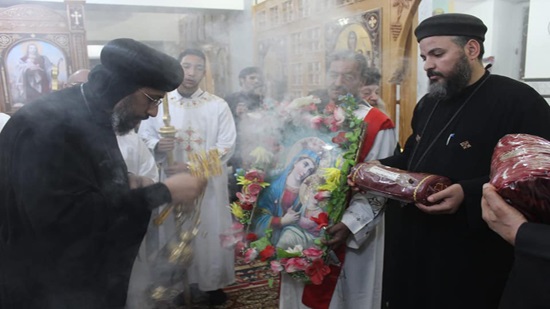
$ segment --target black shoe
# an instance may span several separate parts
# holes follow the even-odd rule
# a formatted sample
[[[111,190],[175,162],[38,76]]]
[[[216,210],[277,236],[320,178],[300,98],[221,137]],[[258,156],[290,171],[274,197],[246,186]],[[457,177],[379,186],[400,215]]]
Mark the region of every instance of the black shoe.
[[[228,296],[227,295],[222,289],[217,289],[219,290],[212,291],[208,291],[206,292],[208,296],[209,300],[209,304],[213,306],[217,306],[222,305],[228,300]]]
[[[209,295],[203,292],[196,289],[191,288],[191,304],[196,305],[204,305],[209,304]],[[176,306],[180,307],[186,305],[186,301],[184,292],[180,292],[173,300],[172,303]]]

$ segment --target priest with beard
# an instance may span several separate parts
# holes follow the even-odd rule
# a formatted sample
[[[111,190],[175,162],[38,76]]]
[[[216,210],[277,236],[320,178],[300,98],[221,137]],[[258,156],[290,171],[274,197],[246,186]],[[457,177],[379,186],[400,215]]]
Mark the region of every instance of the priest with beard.
[[[117,143],[116,134],[123,134],[134,128],[139,121],[157,114],[159,101],[167,92],[176,88],[183,79],[183,72],[177,60],[132,39],[115,39],[105,45],[101,53],[101,63],[91,71],[88,82],[44,96],[25,106],[15,113],[0,135],[0,280],[0,308],[7,309],[46,308],[57,309],[81,308],[86,309],[124,308],[130,272],[151,215],[151,210],[166,203],[187,202],[196,198],[202,192],[205,182],[186,173],[176,174],[162,182],[144,187],[142,177],[129,175]]]
[[[509,78],[492,74],[484,68],[481,61],[484,50],[483,44],[487,28],[479,18],[463,14],[442,14],[425,19],[415,30],[425,70],[430,81],[429,91],[416,106],[412,120],[412,135],[407,139],[403,153],[381,160],[382,164],[410,171],[430,173],[449,177],[455,184],[427,198],[437,205],[429,206],[418,203],[388,209],[384,277],[384,304],[389,308],[484,308],[496,308],[510,269],[513,256],[512,247],[489,229],[481,216],[482,185],[489,180],[490,162],[494,147],[500,138],[509,133],[527,133],[550,139],[550,106],[537,92],[527,85]]]

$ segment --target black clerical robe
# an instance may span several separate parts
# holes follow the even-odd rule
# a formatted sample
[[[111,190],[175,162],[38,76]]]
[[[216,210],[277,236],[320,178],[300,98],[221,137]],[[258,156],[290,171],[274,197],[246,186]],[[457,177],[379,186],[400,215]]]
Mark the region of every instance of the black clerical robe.
[[[482,219],[480,204],[483,184],[489,181],[490,160],[497,141],[507,133],[527,133],[550,139],[550,108],[547,102],[529,86],[502,76],[491,75],[487,72],[481,79],[450,99],[439,102],[426,96],[416,106],[412,121],[412,135],[408,138],[402,154],[381,160],[382,164],[408,170],[430,173],[446,176],[463,187],[465,198],[457,213],[450,215],[432,215],[424,213],[412,204],[387,208],[387,223],[384,288],[384,302],[389,302],[389,308],[496,308],[513,260],[512,247],[490,230]]]
[[[0,308],[9,309],[45,308],[50,309],[87,309],[124,308],[130,272],[150,217],[150,209],[171,200],[169,192],[164,183],[133,190],[129,189],[126,166],[120,153],[111,123],[111,116],[100,98],[88,93],[86,103],[78,86],[51,94],[25,106],[15,113],[0,135]]]
[[[523,223],[518,230],[515,241],[515,261],[502,297],[499,309],[536,308],[548,308],[550,305],[550,225],[530,223]]]

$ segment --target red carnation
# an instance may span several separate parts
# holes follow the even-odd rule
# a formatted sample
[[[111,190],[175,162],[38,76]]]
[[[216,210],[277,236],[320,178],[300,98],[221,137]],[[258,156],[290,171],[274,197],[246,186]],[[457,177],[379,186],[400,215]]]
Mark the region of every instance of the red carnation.
[[[246,240],[250,242],[256,241],[258,238],[256,234],[254,233],[248,233],[246,236]]]
[[[254,205],[250,203],[240,203],[241,209],[246,211],[250,211],[252,210]]]
[[[265,261],[272,257],[275,253],[275,247],[271,245],[267,245],[269,246],[266,246],[264,250],[263,250],[259,253],[261,261]]]
[[[312,263],[305,271],[308,276],[313,284],[317,285],[321,284],[325,276],[330,273],[330,268],[325,264],[324,263],[322,259],[317,259],[312,262]]]
[[[319,214],[318,217],[311,217],[310,219],[316,223],[318,224],[317,229],[319,229],[319,230],[324,227],[328,226],[329,221],[328,214],[325,212],[323,212]]]
[[[344,144],[348,142],[348,140],[345,135],[346,135],[346,132],[342,131],[338,133],[338,135],[332,138],[332,142],[338,145],[340,145]]]

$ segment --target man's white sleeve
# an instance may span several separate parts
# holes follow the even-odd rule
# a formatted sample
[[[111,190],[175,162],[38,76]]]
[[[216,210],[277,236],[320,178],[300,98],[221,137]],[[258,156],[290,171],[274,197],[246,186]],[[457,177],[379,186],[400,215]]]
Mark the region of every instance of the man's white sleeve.
[[[364,194],[360,193],[355,193],[348,208],[344,212],[341,222],[345,224],[352,233],[347,240],[347,245],[351,248],[358,248],[364,243],[368,236],[369,232],[373,230],[382,217],[383,209],[387,199],[385,198],[368,193]],[[366,157],[364,161],[369,161],[387,157],[393,154],[397,143],[394,129],[386,129],[378,132],[373,145]]]

